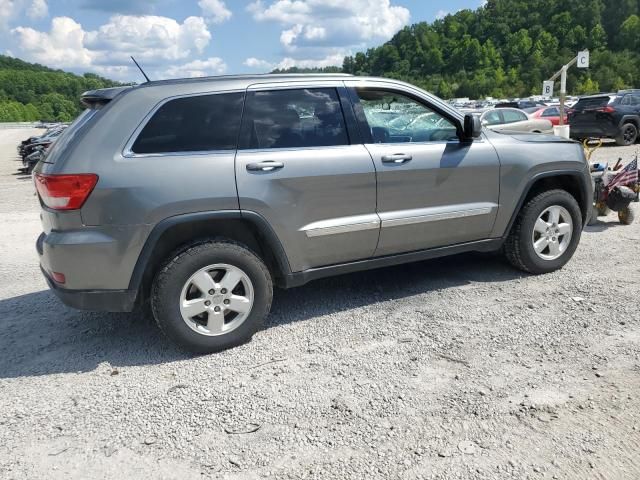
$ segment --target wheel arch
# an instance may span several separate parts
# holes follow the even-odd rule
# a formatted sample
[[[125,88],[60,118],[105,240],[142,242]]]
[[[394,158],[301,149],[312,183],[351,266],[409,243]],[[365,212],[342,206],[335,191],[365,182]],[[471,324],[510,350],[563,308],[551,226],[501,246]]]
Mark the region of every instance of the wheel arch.
[[[177,215],[163,220],[156,225],[149,235],[136,262],[130,282],[129,289],[137,292],[138,303],[145,301],[149,296],[151,283],[158,269],[169,257],[188,247],[216,238],[223,238],[236,241],[245,245],[260,257],[267,264],[276,285],[282,284],[291,271],[284,249],[276,234],[264,218],[255,212],[229,210],[225,211],[200,212]]]
[[[619,128],[622,128],[625,124],[629,123],[633,124],[637,127],[636,128],[640,130],[640,116],[638,115],[627,115],[623,116],[619,124]]]
[[[565,190],[575,198],[579,205],[581,210],[583,226],[585,226],[590,215],[590,209],[592,202],[592,194],[590,184],[588,184],[584,172],[577,170],[555,170],[557,171],[542,172],[534,176],[528,181],[512,214],[505,232],[505,236],[509,234],[523,206],[532,198],[544,191],[555,189]]]

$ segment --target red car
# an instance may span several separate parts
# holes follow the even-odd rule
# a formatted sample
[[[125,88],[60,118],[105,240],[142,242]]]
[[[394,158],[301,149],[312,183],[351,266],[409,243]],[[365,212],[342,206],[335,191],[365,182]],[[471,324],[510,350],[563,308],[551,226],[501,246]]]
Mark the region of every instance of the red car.
[[[532,118],[539,118],[549,120],[555,126],[559,125],[560,117],[559,106],[546,106],[538,109],[530,113],[529,116]],[[567,110],[565,107],[565,119],[564,121],[565,125],[568,125]]]

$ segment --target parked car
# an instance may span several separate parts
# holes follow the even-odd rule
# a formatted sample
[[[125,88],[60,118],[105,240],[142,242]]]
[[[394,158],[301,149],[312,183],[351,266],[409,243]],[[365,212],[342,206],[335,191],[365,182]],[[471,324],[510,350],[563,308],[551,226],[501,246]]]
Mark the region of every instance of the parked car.
[[[67,127],[66,125],[58,125],[51,128],[43,134],[39,136],[32,136],[22,142],[18,147],[18,151],[23,160],[35,151],[38,147],[47,147],[64,132]]]
[[[553,126],[559,125],[560,121],[560,107],[556,105],[546,106],[547,107],[536,108],[531,112],[526,112],[529,114],[529,118],[534,119],[543,119],[547,120],[551,122]],[[565,125],[568,124],[567,110],[566,108],[564,121]]]
[[[635,90],[622,90],[617,93],[601,94],[583,97],[575,104],[569,112],[570,133],[573,138],[580,139],[593,137],[600,138],[610,138],[615,139],[616,143],[621,146],[633,145],[639,139],[640,119],[640,89]]]
[[[273,286],[292,288],[323,277],[470,251],[503,251],[515,267],[538,275],[559,269],[572,257],[591,208],[593,195],[589,171],[580,144],[557,137],[483,130],[477,115],[463,115],[431,94],[396,80],[336,75],[260,75],[160,81],[88,92],[81,98],[87,108],[34,169],[34,179],[42,207],[43,232],[36,242],[42,270],[52,290],[69,306],[88,310],[127,311],[148,303],[159,327],[176,343],[195,352],[213,352],[246,342],[261,326],[271,307]],[[419,125],[408,135],[392,125],[401,116],[412,116]]]
[[[488,110],[482,113],[480,117],[483,126],[496,131],[515,131],[535,133],[553,133],[553,127],[550,121],[545,119],[531,118],[524,112],[520,110],[512,108],[495,108],[497,109]]]
[[[494,108],[513,108],[521,110],[529,108],[546,106],[546,104],[540,101],[526,100],[518,100],[514,101],[510,101],[497,103]]]

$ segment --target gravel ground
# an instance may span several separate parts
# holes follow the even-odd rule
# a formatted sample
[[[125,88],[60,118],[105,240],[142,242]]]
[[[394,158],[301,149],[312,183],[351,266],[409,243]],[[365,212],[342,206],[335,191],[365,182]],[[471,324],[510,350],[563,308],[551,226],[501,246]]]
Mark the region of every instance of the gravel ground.
[[[172,347],[148,320],[135,315],[81,313],[64,307],[47,290],[38,269],[34,243],[40,231],[37,203],[30,179],[15,174],[15,144],[31,131],[0,129],[0,479],[216,478],[419,479],[639,479],[640,473],[640,321],[637,308],[640,289],[640,223],[621,227],[613,215],[586,230],[574,259],[562,271],[537,277],[520,274],[495,255],[466,255],[318,281],[298,289],[277,292],[268,325],[249,344],[221,354],[192,358]],[[603,147],[593,159],[631,158],[634,148]]]

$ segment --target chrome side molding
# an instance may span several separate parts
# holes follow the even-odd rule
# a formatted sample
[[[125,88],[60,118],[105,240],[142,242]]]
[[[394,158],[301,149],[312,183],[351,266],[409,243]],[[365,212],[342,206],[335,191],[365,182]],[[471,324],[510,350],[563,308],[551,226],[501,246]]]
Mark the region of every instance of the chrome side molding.
[[[315,222],[302,227],[300,231],[305,232],[306,236],[310,238],[338,234],[350,233],[381,228],[389,228],[424,223],[478,216],[491,214],[499,206],[494,203],[473,203],[466,204],[396,211],[377,214],[369,214],[337,218]]]
[[[359,231],[371,230],[380,228],[380,219],[376,213],[363,215],[337,218],[315,222],[301,228],[300,230],[306,233],[309,238],[329,235],[358,232]]]

